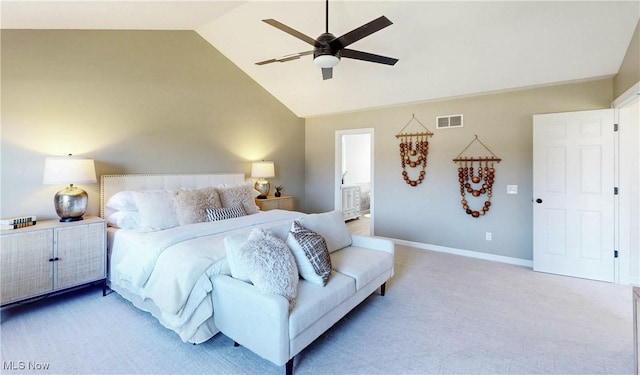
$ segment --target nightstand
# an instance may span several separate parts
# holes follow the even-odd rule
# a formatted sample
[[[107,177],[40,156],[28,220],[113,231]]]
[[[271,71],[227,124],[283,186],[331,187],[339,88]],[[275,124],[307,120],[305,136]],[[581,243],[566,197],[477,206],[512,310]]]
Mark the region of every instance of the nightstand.
[[[342,186],[342,210],[345,221],[348,220],[359,218],[360,214],[360,187],[356,185],[352,186]]]
[[[291,196],[285,196],[277,197],[273,196],[269,196],[264,199],[255,199],[256,204],[262,211],[266,211],[275,209],[290,210],[294,210],[294,198]]]
[[[0,306],[57,292],[74,287],[99,281],[103,281],[103,295],[106,290],[106,221],[97,217],[86,217],[80,221],[64,223],[54,220],[39,221],[34,226],[11,230],[0,231]]]

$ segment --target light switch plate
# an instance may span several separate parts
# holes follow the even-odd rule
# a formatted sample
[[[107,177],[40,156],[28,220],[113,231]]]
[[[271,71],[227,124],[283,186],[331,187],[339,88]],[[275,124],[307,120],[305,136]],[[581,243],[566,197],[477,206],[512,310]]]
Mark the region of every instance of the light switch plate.
[[[518,192],[518,185],[507,185],[507,194],[517,194]]]

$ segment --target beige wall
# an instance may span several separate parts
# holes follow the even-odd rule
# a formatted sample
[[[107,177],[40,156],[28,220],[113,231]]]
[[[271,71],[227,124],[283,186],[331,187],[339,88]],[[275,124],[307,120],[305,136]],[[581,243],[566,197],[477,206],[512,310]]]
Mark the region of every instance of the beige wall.
[[[271,159],[276,162],[276,178],[271,182],[285,185],[285,193],[296,196],[300,209],[311,212],[333,210],[334,146],[336,129],[375,128],[375,234],[412,241],[526,259],[532,259],[531,184],[532,114],[610,107],[614,88],[611,79],[404,106],[308,119],[305,124],[195,33],[188,31],[27,31],[3,30],[1,36],[2,147],[1,154],[1,217],[34,213],[41,218],[55,218],[52,197],[60,187],[41,185],[44,157],[71,153],[95,158],[98,173],[138,173],[249,172],[250,160]],[[455,164],[451,161],[477,134],[503,161],[498,165],[492,209],[487,216],[476,220],[462,212]],[[401,178],[396,134],[414,115],[433,131],[425,183],[417,188],[409,188]],[[436,115],[464,114],[465,125],[463,129],[435,130]],[[98,213],[98,184],[83,186],[90,194],[90,214]],[[519,185],[519,195],[506,195],[506,184]],[[493,232],[493,242],[484,241],[485,232]]]
[[[306,209],[311,212],[333,209],[334,147],[336,129],[374,128],[374,208],[375,234],[415,242],[531,260],[532,254],[532,118],[534,114],[606,108],[611,105],[612,79],[595,81],[427,103],[307,119],[306,124],[306,170],[315,172],[307,174],[306,189]],[[452,161],[474,138],[474,134],[503,161],[497,165],[492,208],[486,216],[475,219],[466,214],[461,207],[456,164]],[[402,180],[397,138],[395,136],[411,118],[412,113],[435,134],[430,140],[426,180],[417,187],[410,187]],[[464,114],[464,128],[435,130],[435,116]],[[506,195],[507,184],[518,185],[518,195]],[[415,123],[404,132],[419,131],[421,127]],[[487,156],[481,149],[470,148],[478,153],[467,156]],[[493,232],[493,241],[485,241],[485,232]]]
[[[96,160],[97,174],[122,173],[172,173],[239,172],[250,173],[250,160],[275,160],[276,176],[271,183],[285,185],[285,192],[302,200],[304,179],[304,123],[193,31],[129,31],[3,30],[1,34],[2,149],[1,154],[1,217],[35,213],[40,219],[56,218],[52,197],[61,187],[41,184],[45,156],[73,154],[92,157]],[[98,214],[99,184],[82,186],[90,195],[89,214]]]
[[[627,90],[635,84],[640,81],[640,21],[636,27],[632,38],[618,73],[613,80],[613,97],[616,98],[623,94]]]

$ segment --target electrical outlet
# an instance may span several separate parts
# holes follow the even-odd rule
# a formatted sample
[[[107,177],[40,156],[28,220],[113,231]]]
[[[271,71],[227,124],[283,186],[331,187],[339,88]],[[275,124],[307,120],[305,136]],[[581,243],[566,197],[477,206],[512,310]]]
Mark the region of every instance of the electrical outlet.
[[[486,232],[485,237],[487,241],[491,241],[492,239],[492,233],[490,232]]]

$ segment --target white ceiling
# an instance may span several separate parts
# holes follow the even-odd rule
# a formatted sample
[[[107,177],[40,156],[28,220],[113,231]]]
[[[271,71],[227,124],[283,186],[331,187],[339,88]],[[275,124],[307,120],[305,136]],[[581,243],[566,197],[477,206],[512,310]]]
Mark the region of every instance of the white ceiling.
[[[323,81],[320,69],[313,64],[311,55],[290,62],[256,66],[255,62],[312,49],[309,45],[260,21],[273,18],[313,38],[325,31],[325,4],[323,0],[295,1],[116,1],[3,1],[0,5],[2,29],[104,29],[195,30],[262,86],[300,117],[308,117],[507,90],[606,77],[617,73],[640,16],[640,1],[466,1],[329,1],[329,32],[339,36],[382,15],[390,19],[394,24],[353,44],[349,48],[396,58],[400,61],[394,67],[344,58],[334,69],[333,79]]]

